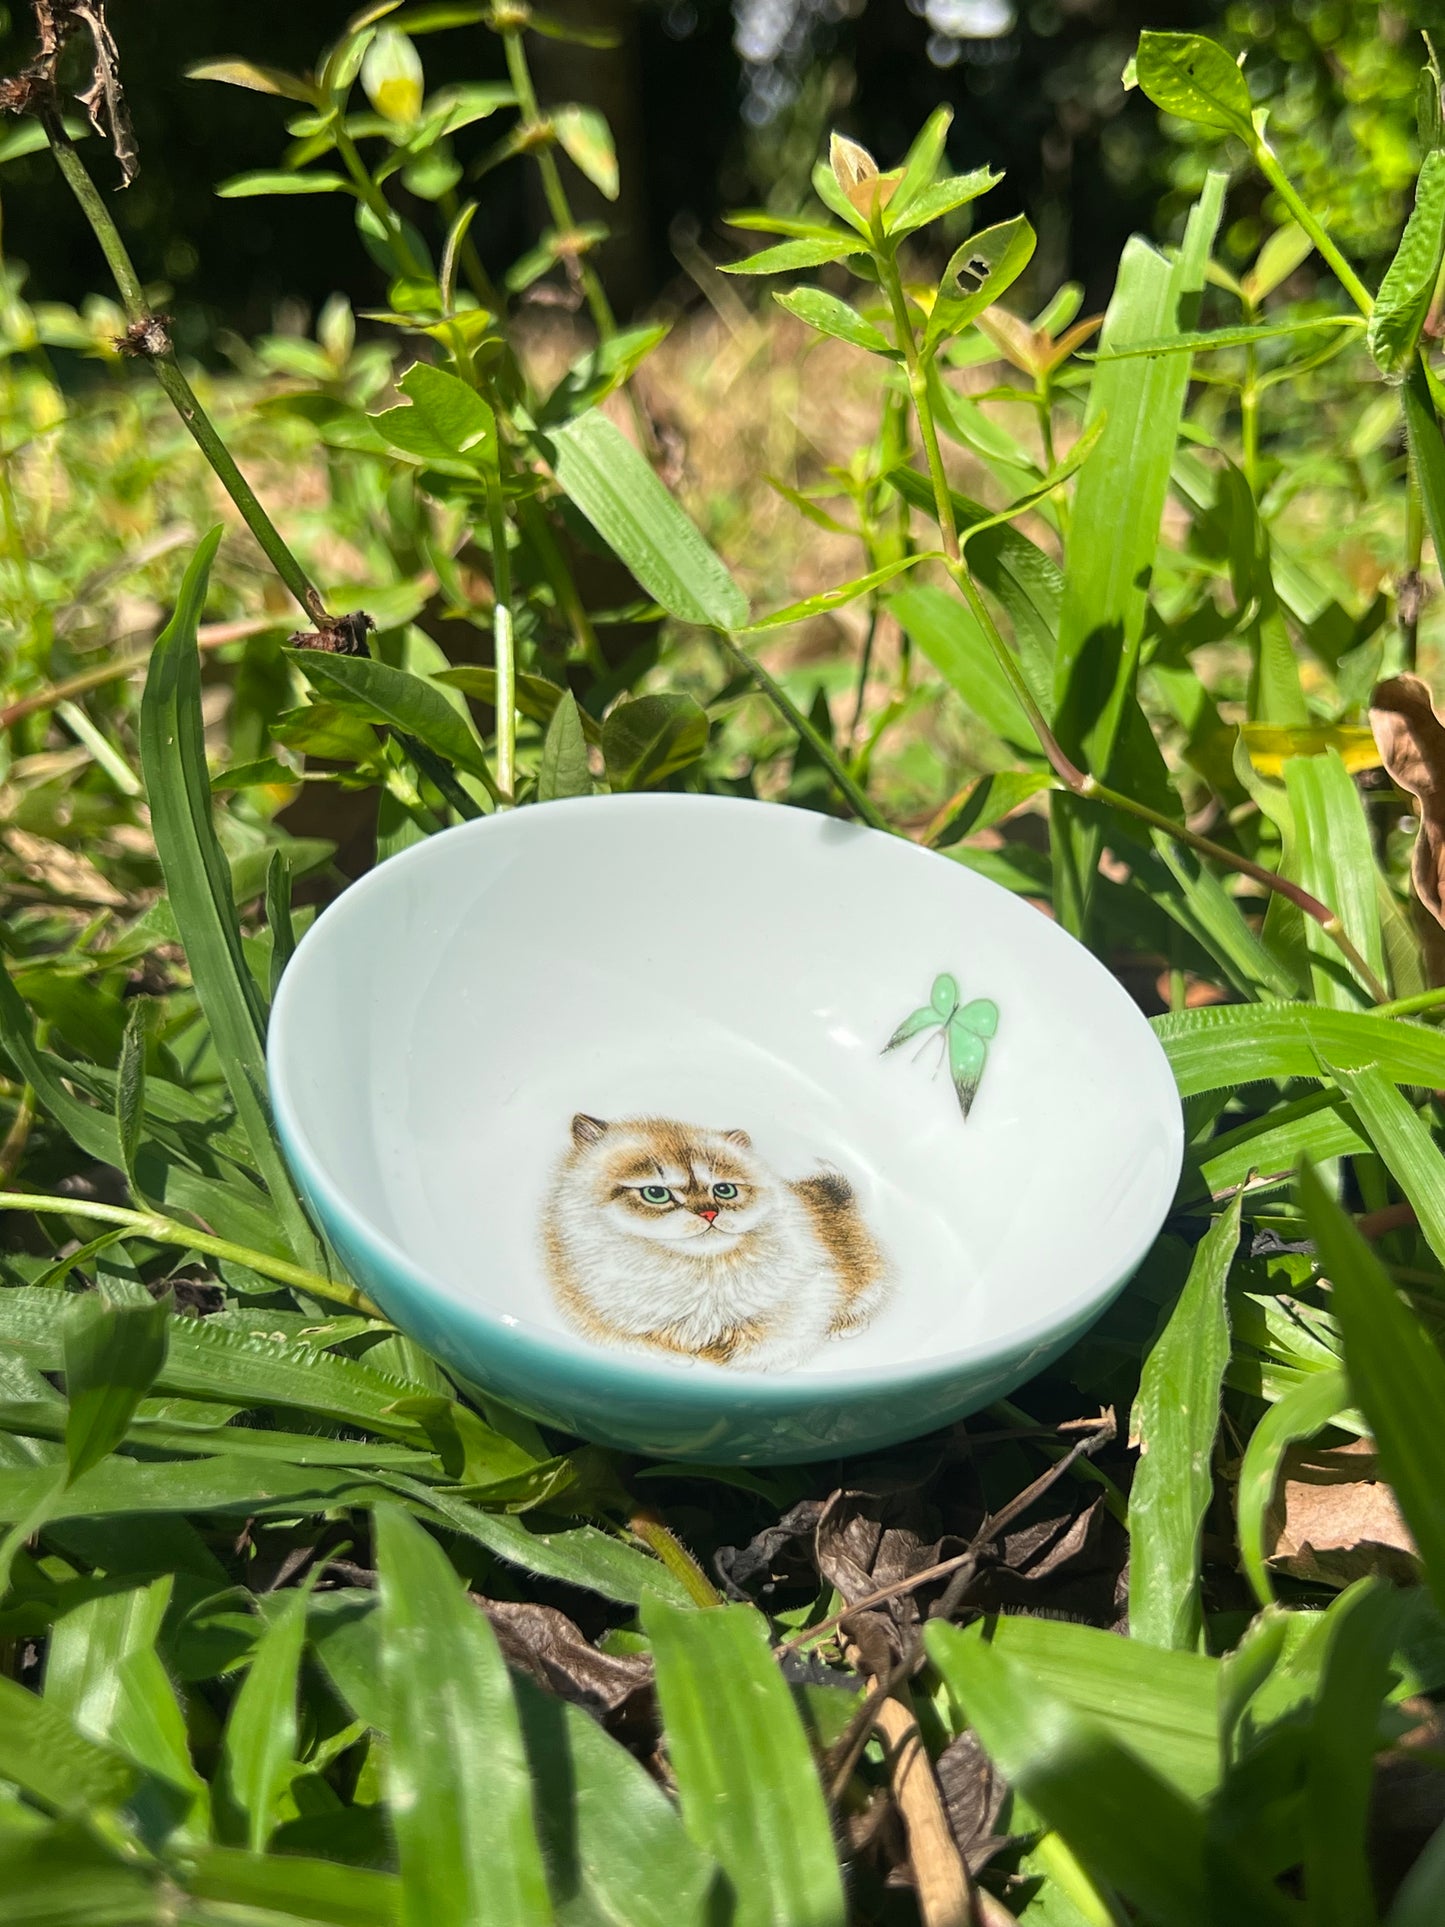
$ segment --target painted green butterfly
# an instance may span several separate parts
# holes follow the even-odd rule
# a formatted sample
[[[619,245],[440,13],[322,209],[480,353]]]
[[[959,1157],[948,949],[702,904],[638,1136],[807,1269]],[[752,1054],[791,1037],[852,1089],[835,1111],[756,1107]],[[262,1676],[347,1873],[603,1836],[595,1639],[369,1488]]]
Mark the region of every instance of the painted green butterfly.
[[[962,1004],[957,980],[949,973],[941,973],[934,981],[928,1006],[916,1010],[897,1027],[882,1054],[888,1053],[923,1033],[934,1032],[941,1042],[940,1069],[945,1057],[962,1114],[966,1120],[981,1082],[990,1042],[997,1029],[999,1013],[996,1003],[983,997]]]

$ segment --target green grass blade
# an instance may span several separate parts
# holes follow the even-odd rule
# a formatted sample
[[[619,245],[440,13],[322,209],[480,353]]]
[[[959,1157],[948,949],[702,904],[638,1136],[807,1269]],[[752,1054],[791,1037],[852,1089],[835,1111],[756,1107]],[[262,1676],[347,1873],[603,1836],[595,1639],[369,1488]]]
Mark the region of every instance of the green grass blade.
[[[559,1927],[710,1927],[710,1896],[718,1878],[717,1864],[691,1840],[675,1808],[643,1767],[584,1710],[536,1687],[519,1674],[513,1683],[536,1794],[538,1829]]]
[[[1311,1721],[1302,1812],[1305,1888],[1312,1927],[1372,1927],[1378,1918],[1365,1840],[1380,1716],[1395,1677],[1391,1664],[1396,1645],[1401,1596],[1383,1583],[1366,1579],[1349,1588],[1328,1610],[1323,1669]]]
[[[1445,1823],[1441,1823],[1400,1886],[1388,1917],[1388,1927],[1436,1927],[1445,1916]]]
[[[263,1852],[278,1821],[278,1805],[295,1769],[297,1734],[297,1692],[306,1625],[307,1592],[297,1588],[283,1595],[283,1603],[257,1641],[248,1673],[234,1699],[222,1738],[219,1777],[222,1817],[252,1852]]]
[[[161,1372],[168,1350],[169,1301],[117,1301],[103,1288],[71,1299],[61,1323],[61,1355],[69,1403],[65,1442],[70,1480],[78,1478],[114,1450],[126,1434],[137,1406]]]
[[[1369,1139],[1415,1210],[1420,1228],[1435,1255],[1445,1264],[1445,1161],[1427,1125],[1378,1066],[1367,1064],[1351,1070],[1331,1064],[1329,1073],[1346,1097]]]
[[[6,1927],[168,1927],[175,1919],[171,1898],[162,1892],[155,1867],[124,1861],[79,1823],[0,1828],[0,1895],[4,1896]]]
[[[664,1729],[685,1823],[695,1841],[718,1860],[734,1887],[734,1927],[841,1927],[846,1909],[828,1814],[799,1714],[771,1653],[766,1622],[751,1606],[683,1610],[650,1600],[643,1609],[644,1626],[652,1639]]]
[[[728,571],[638,451],[605,416],[591,410],[549,434],[550,459],[560,487],[648,593],[671,614],[686,622],[732,631],[748,621],[747,600]]]
[[[116,1124],[120,1142],[122,1165],[132,1194],[138,1202],[145,1202],[137,1174],[137,1158],[145,1123],[146,1067],[145,1061],[149,1006],[144,998],[136,998],[131,1001],[124,1032],[116,1086]]]
[[[382,1624],[381,1669],[390,1714],[386,1773],[404,1890],[403,1919],[411,1927],[547,1927],[553,1917],[534,1825],[531,1782],[507,1671],[486,1616],[468,1600],[462,1582],[435,1539],[395,1507],[382,1507],[375,1513]]]
[[[933,585],[916,585],[888,596],[886,604],[914,643],[975,716],[1004,741],[1027,752],[1037,754],[1037,741],[1015,693],[997,662],[992,646],[968,608],[959,598]]]
[[[282,1158],[271,1121],[264,1058],[264,1020],[259,991],[246,962],[232,895],[230,870],[216,840],[200,706],[200,672],[196,633],[220,529],[205,537],[186,572],[175,613],[154,647],[141,710],[141,761],[157,850],[193,979],[237,1113],[292,1250],[300,1262],[319,1270],[321,1251]]]
[[[1381,1468],[1412,1531],[1435,1602],[1445,1610],[1445,1436],[1439,1419],[1445,1410],[1445,1360],[1424,1326],[1400,1298],[1383,1267],[1308,1164],[1301,1172],[1299,1197],[1318,1250],[1321,1269],[1333,1286],[1333,1306],[1343,1332],[1347,1373],[1353,1397],[1376,1441]]]
[[[962,1711],[1004,1776],[1063,1838],[1088,1870],[1122,1892],[1154,1927],[1273,1927],[1292,1918],[1283,1899],[1221,1852],[1210,1853],[1202,1811],[1114,1737],[1059,1697],[1041,1689],[1029,1669],[974,1636],[934,1621],[926,1630],[925,1647]]]
[[[1225,1286],[1239,1240],[1241,1198],[1237,1195],[1198,1247],[1185,1285],[1166,1326],[1145,1358],[1132,1428],[1139,1438],[1141,1455],[1130,1493],[1128,1523],[1130,1535],[1129,1621],[1131,1637],[1156,1646],[1194,1651],[1201,1640],[1200,1557],[1203,1523],[1214,1489],[1212,1458],[1230,1342]]]
[[[1275,1590],[1266,1555],[1267,1519],[1286,1450],[1293,1444],[1313,1437],[1350,1405],[1350,1389],[1342,1372],[1326,1370],[1300,1380],[1267,1410],[1251,1436],[1240,1470],[1236,1499],[1241,1562],[1262,1607],[1274,1602]]]
[[[1276,1003],[1244,1006],[1213,1006],[1171,1013],[1151,1021],[1165,1051],[1182,1096],[1246,1085],[1265,1078],[1323,1078],[1322,1062],[1375,1062],[1393,1082],[1445,1088],[1445,1036],[1421,1024],[1362,1012],[1326,1011],[1309,1005]]]
[[[55,1812],[89,1816],[122,1807],[136,1789],[140,1779],[139,1769],[117,1752],[85,1737],[61,1711],[8,1677],[0,1676],[0,1775]]]
[[[1379,911],[1377,878],[1369,827],[1358,791],[1337,751],[1332,749],[1319,756],[1291,756],[1284,764],[1285,786],[1295,825],[1289,865],[1291,877],[1332,908],[1377,979],[1385,976],[1384,946]],[[1315,1002],[1336,1009],[1368,1008],[1371,1001],[1334,944],[1312,917],[1304,920]]]
[[[401,1884],[396,1875],[285,1853],[264,1856],[226,1847],[209,1847],[198,1856],[186,1877],[186,1890],[193,1899],[217,1903],[228,1910],[221,1918],[231,1920],[230,1908],[246,1910],[237,1916],[238,1926],[279,1927],[281,1920],[335,1927],[401,1927]]]

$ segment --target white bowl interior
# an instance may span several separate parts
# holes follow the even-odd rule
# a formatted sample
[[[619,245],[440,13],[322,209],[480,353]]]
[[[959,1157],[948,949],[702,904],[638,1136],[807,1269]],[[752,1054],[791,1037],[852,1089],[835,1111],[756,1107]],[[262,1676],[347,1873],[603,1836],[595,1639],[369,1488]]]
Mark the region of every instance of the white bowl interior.
[[[286,1110],[337,1193],[448,1296],[573,1347],[596,1348],[561,1315],[541,1238],[578,1112],[607,1121],[653,1115],[750,1135],[753,1152],[786,1182],[829,1168],[844,1174],[889,1269],[890,1293],[865,1330],[824,1342],[788,1370],[807,1376],[877,1374],[991,1350],[1076,1315],[1128,1275],[1147,1249],[1172,1196],[1181,1154],[1180,1107],[1164,1057],[1136,1006],[1101,966],[1036,909],[943,857],[812,814],[713,799],[668,796],[548,805],[441,835],[374,872],[324,915],[289,967],[279,1006]],[[991,998],[1000,1014],[977,1096],[965,1121],[933,1034],[885,1053],[890,1036],[947,971],[964,999]],[[650,1350],[632,1356],[663,1374],[739,1370]]]

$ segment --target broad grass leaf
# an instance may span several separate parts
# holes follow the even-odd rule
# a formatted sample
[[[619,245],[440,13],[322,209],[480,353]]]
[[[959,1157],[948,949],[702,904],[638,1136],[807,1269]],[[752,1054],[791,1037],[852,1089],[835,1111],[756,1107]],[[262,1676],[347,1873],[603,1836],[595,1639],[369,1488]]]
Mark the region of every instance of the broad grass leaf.
[[[587,1710],[534,1686],[525,1676],[514,1676],[513,1685],[536,1796],[538,1830],[559,1927],[699,1927],[708,1927],[714,1917],[709,1902],[718,1878],[717,1864],[690,1838],[677,1811],[647,1771]]]
[[[1383,763],[1392,780],[1416,798],[1421,823],[1410,860],[1417,899],[1437,922],[1445,923],[1445,770],[1445,727],[1437,716],[1429,686],[1417,676],[1399,675],[1378,684],[1371,698],[1370,725]]]
[[[207,1789],[191,1762],[185,1715],[157,1648],[173,1589],[173,1574],[145,1584],[108,1590],[70,1607],[56,1618],[46,1646],[44,1697],[90,1738],[118,1749],[157,1777],[185,1790],[193,1797],[195,1822],[203,1833],[210,1813]]]
[[[734,1889],[733,1927],[842,1927],[846,1909],[828,1813],[800,1717],[770,1649],[766,1620],[748,1606],[679,1609],[652,1599],[644,1607],[643,1624],[652,1641],[664,1730],[685,1824],[696,1843],[718,1860]]]
[[[1352,1063],[1375,1062],[1395,1083],[1445,1088],[1445,1037],[1421,1024],[1360,1011],[1329,1011],[1296,1002],[1239,1006],[1212,1006],[1170,1013],[1150,1021],[1168,1057],[1182,1097],[1283,1077],[1322,1078],[1321,1061]]]
[[[1426,154],[1417,182],[1414,204],[1403,235],[1376,296],[1367,331],[1367,342],[1377,366],[1388,375],[1401,375],[1416,352],[1445,255],[1445,152],[1434,150]]]
[[[1438,1927],[1438,1922],[1445,1917],[1445,1823],[1441,1823],[1399,1887],[1387,1920],[1387,1927]]]
[[[137,1406],[158,1377],[167,1355],[170,1318],[170,1300],[120,1301],[103,1287],[68,1300],[60,1323],[62,1360],[69,1406],[66,1429],[67,1474],[73,1482],[111,1453],[125,1436]]]
[[[747,623],[747,600],[713,550],[635,448],[605,416],[590,410],[548,434],[553,470],[561,488],[647,592],[671,614],[687,622],[731,631]]]
[[[607,715],[602,727],[602,748],[609,783],[614,790],[633,790],[654,787],[671,775],[697,761],[707,747],[709,724],[705,713],[693,698],[678,693],[637,697],[619,704]]]
[[[1241,1563],[1261,1605],[1268,1606],[1275,1598],[1274,1582],[1267,1563],[1267,1522],[1285,1455],[1291,1445],[1313,1437],[1350,1405],[1350,1390],[1342,1372],[1326,1370],[1302,1379],[1269,1407],[1252,1433],[1240,1469],[1236,1498]]]
[[[1347,1099],[1368,1138],[1413,1207],[1422,1232],[1435,1255],[1445,1264],[1445,1161],[1427,1125],[1387,1076],[1373,1064],[1352,1069],[1330,1064],[1329,1073]]]
[[[1220,1764],[1216,1729],[1220,1663],[1199,1653],[1150,1647],[1086,1625],[1010,1614],[993,1622],[991,1636],[994,1648],[1029,1674],[1043,1693],[1060,1698],[1097,1723],[1190,1799],[1208,1794],[1218,1782]],[[947,1681],[954,1638],[980,1639],[984,1630],[981,1625],[944,1640],[932,1656]]]
[[[221,1742],[218,1775],[220,1806],[218,1816],[239,1834],[239,1842],[255,1853],[263,1853],[279,1819],[279,1803],[296,1769],[298,1683],[305,1638],[309,1589],[296,1588],[284,1593],[279,1610],[269,1619],[254,1648],[249,1669],[231,1705]]]
[[[1156,1927],[1216,1927],[1225,1919],[1242,1927],[1284,1927],[1294,1916],[1282,1896],[1209,1839],[1203,1812],[1115,1737],[1055,1694],[1040,1689],[1030,1670],[978,1638],[934,1622],[924,1637],[929,1656],[944,1674],[950,1692],[1011,1786],[1058,1832],[1088,1870],[1117,1889]]]
[[[1333,1287],[1332,1304],[1343,1332],[1346,1368],[1353,1398],[1375,1438],[1381,1465],[1414,1537],[1436,1605],[1445,1607],[1445,1436],[1439,1421],[1445,1406],[1445,1361],[1429,1332],[1400,1298],[1385,1269],[1331,1196],[1313,1168],[1306,1163],[1300,1178],[1300,1200],[1318,1251],[1321,1270]]]
[[[550,109],[548,116],[559,142],[569,158],[607,200],[617,201],[620,188],[618,163],[611,131],[604,115],[595,108],[574,103]]]
[[[231,872],[215,835],[200,699],[200,667],[196,633],[206,594],[210,568],[222,531],[218,526],[202,541],[186,572],[173,616],[155,643],[142,700],[140,722],[141,763],[157,851],[193,981],[233,1103],[292,1251],[301,1264],[320,1269],[321,1248],[293,1185],[276,1140],[270,1114],[263,1046],[265,1018],[260,993],[246,960],[232,895]]]
[[[490,785],[491,779],[482,747],[467,721],[440,690],[419,676],[370,658],[347,657],[309,649],[297,649],[287,652],[319,693],[329,700],[354,709],[369,720],[382,722],[417,739],[449,763]]]
[[[1336,913],[1348,935],[1378,979],[1385,974],[1384,945],[1379,912],[1377,874],[1370,831],[1358,790],[1338,753],[1332,749],[1319,756],[1291,757],[1284,765],[1284,781],[1293,821],[1293,836],[1288,839],[1288,869],[1293,878]],[[1315,1001],[1322,1007],[1343,1010],[1368,1008],[1372,999],[1314,918],[1304,919]]]
[[[288,1851],[262,1855],[223,1846],[209,1846],[195,1857],[186,1873],[185,1890],[194,1900],[215,1903],[226,1911],[216,1919],[255,1922],[257,1927],[281,1927],[281,1922],[314,1923],[326,1927],[402,1927],[402,1884],[395,1874],[343,1865],[332,1859],[312,1859]],[[231,1908],[245,1911],[233,1917]]]
[[[100,1745],[83,1735],[62,1711],[8,1677],[0,1676],[0,1775],[53,1812],[88,1817],[123,1807],[135,1793],[142,1779],[139,1768],[114,1749]]]
[[[1400,1623],[1402,1595],[1378,1580],[1364,1579],[1352,1586],[1330,1606],[1326,1619],[1323,1667],[1310,1725],[1302,1819],[1305,1890],[1312,1927],[1371,1927],[1378,1919],[1371,1865],[1367,1852],[1367,1828],[1381,1711],[1396,1676],[1392,1668]]]
[[[1323,1091],[1275,1108],[1195,1148],[1202,1191],[1215,1196],[1251,1178],[1285,1177],[1294,1172],[1301,1156],[1307,1155],[1317,1161],[1369,1149],[1368,1141],[1330,1093]]]
[[[1197,1248],[1186,1283],[1166,1325],[1145,1356],[1132,1424],[1141,1453],[1130,1492],[1128,1523],[1130,1536],[1129,1623],[1131,1637],[1153,1646],[1197,1650],[1204,1629],[1200,1594],[1200,1557],[1204,1519],[1214,1491],[1213,1454],[1224,1374],[1231,1350],[1225,1286],[1239,1240],[1242,1195],[1237,1195]]]
[[[823,290],[804,287],[774,294],[774,301],[786,311],[824,335],[841,340],[875,354],[892,356],[897,352],[884,334],[847,303]]]
[[[1153,565],[1190,373],[1190,355],[1180,352],[1147,360],[1100,363],[1090,390],[1085,422],[1105,420],[1100,444],[1081,473],[1072,509],[1054,673],[1055,694],[1071,748],[1086,751],[1097,774],[1106,771],[1127,696],[1134,685]],[[1101,354],[1193,324],[1223,203],[1225,176],[1211,173],[1189,220],[1182,249],[1173,263],[1137,237],[1125,247],[1100,339]]]
[[[599,406],[606,397],[622,386],[669,334],[669,323],[657,323],[621,331],[588,351],[567,372],[552,391],[538,414],[539,426],[545,428],[550,424],[567,420],[588,409]]]
[[[55,1466],[0,1467],[0,1526],[28,1517],[45,1494],[52,1493],[46,1517],[51,1524],[71,1520],[105,1520],[116,1514],[226,1513],[243,1516],[320,1511],[335,1506],[365,1504],[385,1493],[364,1472],[296,1466],[279,1461],[220,1454],[185,1460],[141,1460],[115,1454],[54,1495]]]
[[[1256,345],[1271,340],[1288,338],[1298,334],[1339,328],[1360,329],[1363,325],[1361,318],[1353,315],[1320,315],[1300,318],[1283,318],[1266,322],[1201,330],[1190,329],[1109,348],[1101,347],[1093,359],[1100,363],[1130,358],[1149,357],[1175,352],[1205,353]]]
[[[580,709],[570,692],[562,692],[546,731],[539,765],[537,800],[541,802],[570,797],[591,795],[593,785]]]
[[[1252,108],[1248,86],[1238,65],[1221,46],[1201,35],[1146,31],[1140,35],[1134,70],[1139,87],[1157,107],[1181,119],[1249,141],[1253,133]]]
[[[1280,779],[1286,762],[1291,758],[1316,756],[1331,750],[1338,752],[1349,774],[1378,767],[1382,759],[1372,731],[1364,727],[1335,724],[1311,724],[1303,726],[1279,727],[1257,723],[1244,723],[1240,734],[1252,767],[1263,776]]]
[[[161,1890],[159,1867],[124,1858],[101,1842],[91,1828],[79,1821],[0,1827],[0,1893],[4,1898],[7,1927],[168,1927],[175,1919],[172,1897]]]
[[[1141,866],[1139,884],[1215,958],[1230,981],[1247,997],[1282,999],[1298,997],[1302,986],[1285,961],[1251,927],[1237,901],[1199,857],[1159,830],[1150,835],[1154,853],[1174,884],[1172,889],[1160,888],[1146,866]]]
[[[381,1506],[374,1515],[381,1605],[380,1666],[389,1716],[386,1779],[404,1889],[403,1920],[411,1927],[473,1927],[480,1919],[499,1927],[550,1927],[552,1912],[534,1823],[531,1781],[509,1677],[493,1632],[436,1540],[398,1509]]]
[[[957,596],[931,584],[912,584],[888,596],[887,605],[911,640],[978,719],[1010,745],[1027,752],[1037,749],[1033,731],[1013,690],[996,659],[993,648],[968,607]]]

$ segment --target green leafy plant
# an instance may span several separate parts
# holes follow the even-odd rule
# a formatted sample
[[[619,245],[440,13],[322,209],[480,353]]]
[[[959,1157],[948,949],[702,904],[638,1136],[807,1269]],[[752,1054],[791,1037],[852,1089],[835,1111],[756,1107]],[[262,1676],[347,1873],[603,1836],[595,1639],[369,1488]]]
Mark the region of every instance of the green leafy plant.
[[[649,396],[675,346],[661,325],[617,326],[556,156],[615,192],[612,142],[593,111],[538,102],[526,35],[564,30],[522,6],[383,2],[352,19],[307,76],[220,58],[195,71],[290,115],[281,164],[219,191],[314,195],[319,219],[346,204],[378,277],[377,308],[236,348],[237,377],[189,369],[122,243],[60,86],[79,47],[121,170],[137,165],[103,8],[41,3],[37,57],[0,98],[24,115],[0,156],[50,147],[116,283],[78,314],[27,300],[18,268],[4,279],[0,596],[5,653],[0,1119],[0,1892],[17,1922],[519,1923],[1142,1922],[1422,1927],[1442,1912],[1445,1839],[1383,1839],[1378,1784],[1436,1788],[1445,1576],[1438,1435],[1445,1244],[1435,745],[1428,689],[1390,680],[1435,661],[1445,474],[1434,308],[1442,263],[1439,74],[1425,49],[1416,204],[1375,294],[1282,161],[1248,71],[1198,35],[1145,34],[1130,79],[1232,166],[1255,169],[1287,216],[1243,269],[1216,258],[1229,181],[1211,172],[1173,249],[1131,240],[1102,318],[1066,287],[1025,315],[1033,229],[1007,212],[939,261],[931,227],[999,190],[993,173],[950,174],[942,111],[892,169],[840,134],[814,172],[815,212],[734,217],[769,243],[729,267],[743,276],[823,273],[743,321],[871,410],[858,447],[787,442],[774,500],[751,481],[741,510],[671,482]],[[310,1222],[271,1131],[262,1048],[270,1002],[319,895],[447,824],[564,797],[662,786],[778,798],[913,837],[1051,909],[1150,1004],[1186,1109],[1188,1150],[1175,1212],[1129,1293],[1060,1363],[954,1435],[837,1472],[637,1465],[470,1398],[368,1304]],[[481,261],[463,190],[531,157],[549,225],[510,267]],[[965,1114],[999,1013],[944,974],[888,1045],[938,1037]],[[423,48],[437,32],[500,35],[509,82],[429,90]],[[592,324],[560,375],[536,352],[525,297],[544,283]],[[826,567],[768,572],[751,549],[784,514],[789,557],[816,538]],[[97,380],[61,385],[51,354],[91,353]],[[1397,775],[1428,819],[1414,864]]]

